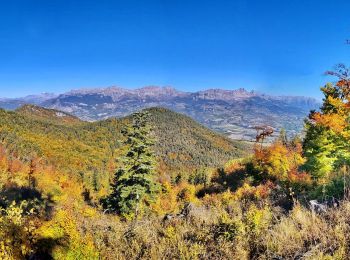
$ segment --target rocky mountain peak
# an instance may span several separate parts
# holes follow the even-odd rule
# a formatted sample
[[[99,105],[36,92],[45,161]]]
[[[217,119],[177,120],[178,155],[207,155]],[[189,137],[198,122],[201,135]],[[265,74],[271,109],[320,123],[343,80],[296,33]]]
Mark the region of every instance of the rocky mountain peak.
[[[247,91],[247,90],[243,88],[239,88],[239,89],[232,90],[218,89],[210,89],[202,91],[197,92],[197,94],[198,98],[202,99],[213,100],[224,100],[226,101],[231,100],[235,100],[245,98],[249,98],[257,95],[257,93],[253,91]]]

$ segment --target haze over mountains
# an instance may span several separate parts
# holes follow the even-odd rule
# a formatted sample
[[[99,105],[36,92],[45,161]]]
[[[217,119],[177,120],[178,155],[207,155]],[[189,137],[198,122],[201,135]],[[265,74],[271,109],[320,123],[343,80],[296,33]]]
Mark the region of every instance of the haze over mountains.
[[[0,107],[7,109],[15,109],[24,104],[34,104],[49,108],[60,110],[69,113],[87,121],[94,121],[114,117],[122,117],[144,108],[155,107],[164,107],[187,115],[208,127],[225,134],[234,139],[252,140],[256,133],[253,127],[259,125],[269,125],[278,130],[285,128],[290,135],[296,134],[302,130],[304,119],[311,109],[318,109],[320,104],[316,99],[299,96],[273,96],[246,90],[242,88],[234,90],[211,89],[195,92],[183,92],[170,87],[149,86],[137,89],[126,89],[118,87],[73,90],[63,94],[58,95],[46,93],[14,99],[0,99]]]

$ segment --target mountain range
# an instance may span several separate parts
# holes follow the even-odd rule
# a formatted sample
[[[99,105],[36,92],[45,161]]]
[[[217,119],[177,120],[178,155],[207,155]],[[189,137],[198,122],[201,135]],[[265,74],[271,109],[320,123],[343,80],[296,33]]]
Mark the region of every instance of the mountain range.
[[[256,134],[254,126],[268,125],[274,128],[277,134],[280,129],[284,128],[290,136],[301,132],[304,120],[310,110],[317,109],[320,105],[319,101],[312,98],[300,96],[274,96],[246,90],[242,88],[233,90],[211,89],[195,92],[184,92],[168,87],[149,86],[137,89],[126,89],[118,87],[73,90],[69,92],[57,95],[48,93],[33,95],[22,98],[10,99],[6,98],[0,99],[0,107],[12,110],[26,104],[34,104],[47,108],[59,110],[76,116],[85,121],[95,121],[115,117],[123,117],[141,109],[153,107],[164,107],[191,117],[202,124],[212,129],[225,134],[233,139],[248,140],[253,140]]]

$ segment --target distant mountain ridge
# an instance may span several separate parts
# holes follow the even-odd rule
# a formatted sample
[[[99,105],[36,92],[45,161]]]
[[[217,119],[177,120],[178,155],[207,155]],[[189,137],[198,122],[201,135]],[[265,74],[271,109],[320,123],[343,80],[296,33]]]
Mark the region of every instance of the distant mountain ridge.
[[[48,108],[60,110],[69,113],[87,121],[94,121],[114,117],[122,117],[144,108],[155,107],[164,107],[187,115],[210,128],[230,136],[234,139],[252,140],[255,135],[254,125],[269,124],[277,130],[285,128],[290,135],[296,134],[302,130],[304,119],[311,109],[318,109],[320,104],[316,99],[300,96],[275,96],[263,94],[253,91],[248,91],[242,88],[233,90],[211,89],[195,92],[186,92],[170,87],[147,86],[139,89],[128,89],[117,87],[73,90],[59,95],[41,95],[37,97],[33,96],[21,99],[6,99],[0,100],[0,107],[8,109],[15,109],[19,106],[28,103],[39,105]]]
[[[12,110],[16,109],[24,105],[28,104],[39,105],[49,99],[52,99],[58,97],[58,95],[53,93],[40,93],[42,94],[34,95],[29,95],[24,97],[16,98],[0,98],[0,107],[5,109]]]

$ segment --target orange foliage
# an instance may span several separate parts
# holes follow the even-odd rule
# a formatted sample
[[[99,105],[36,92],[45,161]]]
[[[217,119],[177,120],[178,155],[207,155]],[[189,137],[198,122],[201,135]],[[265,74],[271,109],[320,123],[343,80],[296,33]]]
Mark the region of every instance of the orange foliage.
[[[298,169],[292,169],[288,174],[288,179],[293,183],[310,184],[311,184],[311,175],[306,172],[300,172],[296,170]]]
[[[273,178],[278,180],[285,181],[291,181],[290,177],[295,179],[298,167],[304,163],[304,159],[302,156],[302,147],[300,143],[295,144],[286,146],[280,142],[275,142],[270,146],[266,148],[261,148],[255,147],[254,151],[254,155],[253,162],[255,169],[262,173],[264,173]],[[306,178],[303,174],[303,178]]]
[[[8,171],[11,173],[16,173],[20,171],[22,169],[23,165],[21,161],[15,158],[11,160],[9,164]]]
[[[338,133],[342,133],[347,125],[346,118],[343,116],[339,114],[334,113],[330,114],[322,114],[318,112],[314,112],[311,118],[311,119],[315,121],[318,124],[329,128],[335,132]]]
[[[244,165],[238,161],[236,160],[232,160],[225,164],[224,169],[225,172],[227,173],[231,173],[235,172],[239,170],[242,170],[244,167]]]
[[[262,184],[257,186],[250,186],[249,184],[245,184],[236,191],[234,195],[235,195],[235,199],[255,199],[259,200],[262,199],[266,199],[269,195],[271,191],[275,186],[270,180],[266,184]]]

